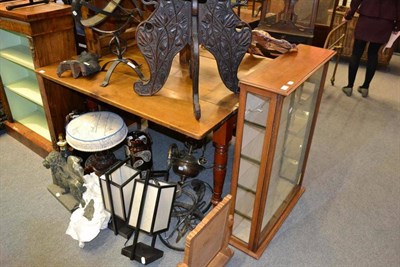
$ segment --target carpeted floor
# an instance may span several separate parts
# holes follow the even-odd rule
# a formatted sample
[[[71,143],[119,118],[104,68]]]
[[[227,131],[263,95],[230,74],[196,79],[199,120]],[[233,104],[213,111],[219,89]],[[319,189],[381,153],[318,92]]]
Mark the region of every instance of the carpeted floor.
[[[352,97],[345,96],[340,89],[346,82],[347,65],[342,62],[339,66],[334,87],[327,80],[304,180],[306,191],[261,258],[258,262],[237,250],[228,265],[232,267],[253,266],[372,266],[400,266],[400,90],[400,55],[393,57],[389,67],[378,71],[372,83],[369,98],[364,99],[356,91]],[[0,142],[0,266],[53,266],[141,266],[120,254],[125,240],[108,230],[101,231],[98,237],[81,249],[76,241],[65,234],[69,221],[70,214],[50,195],[46,188],[51,181],[50,172],[42,166],[41,158],[6,134],[1,134]],[[168,144],[177,141],[156,131],[150,131],[154,141],[153,147],[157,168],[164,168]],[[158,241],[156,246],[165,252],[164,257],[148,266],[175,266],[183,257],[183,253],[170,250]],[[365,69],[362,65],[355,85],[361,85]],[[200,173],[203,179],[211,178],[211,170]],[[213,149],[209,145],[206,156],[211,160]],[[224,190],[225,194],[229,192],[229,172]],[[229,168],[232,161],[232,153],[230,153]],[[146,243],[149,239],[141,234]],[[333,70],[332,63],[329,72]]]

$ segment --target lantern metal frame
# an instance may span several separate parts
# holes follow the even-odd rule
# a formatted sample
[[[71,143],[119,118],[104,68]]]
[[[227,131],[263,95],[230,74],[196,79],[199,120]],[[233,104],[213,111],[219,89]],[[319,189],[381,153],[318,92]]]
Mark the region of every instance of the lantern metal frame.
[[[134,185],[130,209],[128,225],[136,230],[133,240],[133,244],[122,249],[121,254],[126,256],[133,260],[139,261],[143,264],[148,264],[162,257],[164,252],[154,247],[158,233],[168,230],[172,213],[173,203],[175,199],[176,189],[177,185],[168,182],[168,172],[146,170],[141,172],[144,179],[138,179],[134,181]],[[150,246],[140,242],[138,244],[138,239],[140,231],[144,231],[148,234],[152,235],[152,241]],[[165,201],[161,200],[166,189],[168,194],[163,196],[170,199],[169,206],[169,210],[163,213],[165,217],[159,218],[159,213],[160,209],[168,209],[168,202],[167,207],[160,205],[160,202],[166,203]],[[163,220],[166,218],[168,223],[161,228],[154,228],[157,224],[157,219]],[[149,228],[148,218],[143,222],[143,217],[148,215],[148,210],[152,208],[150,221],[150,226]],[[155,198],[150,199],[149,190],[155,190],[156,190]],[[151,178],[165,176],[165,181],[158,180]]]
[[[131,162],[131,157],[127,157],[127,158],[123,160],[118,162],[112,166],[99,178],[101,191],[103,199],[104,208],[111,213],[111,221],[108,227],[113,230],[116,236],[118,234],[126,238],[128,238],[132,235],[133,231],[127,224],[128,215],[130,208],[133,191],[133,185],[131,191],[129,191],[128,185],[134,182],[141,174],[140,172],[136,170],[129,166],[130,160]],[[127,168],[132,171],[132,175],[127,178],[122,178],[125,180],[121,183],[117,183],[113,178],[112,175],[122,168]],[[124,197],[126,193],[131,194],[127,197]],[[118,191],[118,197],[113,195]],[[119,211],[115,209],[119,206]],[[128,191],[124,190],[126,187]]]

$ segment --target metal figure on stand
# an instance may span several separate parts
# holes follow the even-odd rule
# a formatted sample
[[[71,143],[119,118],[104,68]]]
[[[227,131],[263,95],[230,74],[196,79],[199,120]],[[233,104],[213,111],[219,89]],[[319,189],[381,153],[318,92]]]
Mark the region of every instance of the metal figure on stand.
[[[111,66],[107,71],[106,75],[102,84],[100,85],[103,87],[108,86],[110,78],[115,68],[121,63],[125,64],[135,71],[141,80],[146,81],[146,79],[140,70],[140,65],[134,60],[130,58],[124,58],[123,55],[127,49],[127,44],[126,40],[120,38],[120,31],[114,31],[110,33],[114,34],[109,43],[110,52],[118,57],[116,59],[106,62],[103,66],[101,70],[104,71],[109,63],[113,62]],[[98,32],[109,33],[105,31],[100,31]]]
[[[77,22],[86,27],[89,27],[96,32],[107,35],[113,35],[109,43],[110,52],[118,57],[104,64],[101,70],[104,71],[109,63],[113,62],[111,66],[107,71],[106,75],[101,86],[106,87],[109,83],[110,77],[117,66],[121,63],[125,64],[135,71],[141,80],[146,81],[146,80],[140,69],[140,65],[134,60],[130,58],[126,58],[122,55],[127,51],[127,42],[123,39],[120,36],[132,22],[134,20],[139,23],[143,17],[143,12],[140,8],[136,0],[131,0],[133,4],[136,8],[129,10],[121,6],[121,0],[112,0],[102,9],[96,7],[88,4],[87,0],[74,0],[72,4],[74,17]],[[103,30],[97,27],[95,27],[105,21],[109,17],[118,17],[118,19],[125,19],[121,26],[114,30]],[[82,14],[81,9],[84,6],[95,13],[95,15],[86,19],[82,18]],[[121,12],[117,12],[118,9]]]

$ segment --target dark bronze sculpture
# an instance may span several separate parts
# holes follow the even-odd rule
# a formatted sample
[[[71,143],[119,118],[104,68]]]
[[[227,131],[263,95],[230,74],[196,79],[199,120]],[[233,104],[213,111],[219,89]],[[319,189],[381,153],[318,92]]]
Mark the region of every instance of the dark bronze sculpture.
[[[83,169],[80,165],[80,159],[74,156],[69,156],[68,159],[64,158],[61,153],[56,151],[52,151],[43,161],[43,166],[51,170],[52,178],[54,184],[62,188],[65,191],[61,194],[71,194],[77,201],[77,202],[83,206],[85,206],[85,202],[82,196],[86,189],[84,185],[83,174]]]
[[[134,84],[134,90],[140,95],[152,95],[158,92],[164,85],[168,77],[173,59],[182,49],[189,45],[191,49],[191,75],[193,87],[193,99],[194,111],[196,119],[200,119],[201,115],[198,90],[199,62],[199,45],[203,45],[216,59],[220,76],[227,88],[235,93],[239,92],[237,73],[239,65],[245,54],[251,42],[251,29],[249,25],[241,20],[232,10],[230,0],[193,0],[189,1],[179,0],[170,1],[166,0],[142,0],[145,5],[155,5],[156,9],[148,19],[140,23],[137,29],[136,37],[138,46],[149,66],[151,76],[148,82],[139,81]]]
[[[59,65],[57,69],[57,74],[59,78],[65,71],[70,70],[72,74],[73,78],[78,78],[80,75],[85,76],[89,76],[98,72],[102,69],[99,64],[99,60],[100,56],[94,54],[89,52],[83,51],[76,60],[68,60],[62,61]]]

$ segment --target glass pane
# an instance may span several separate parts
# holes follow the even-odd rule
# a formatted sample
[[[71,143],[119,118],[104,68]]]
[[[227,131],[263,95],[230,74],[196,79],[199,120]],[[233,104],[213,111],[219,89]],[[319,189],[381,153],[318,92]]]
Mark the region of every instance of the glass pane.
[[[238,187],[237,190],[237,197],[236,195],[237,200],[241,200],[236,202],[235,209],[235,213],[236,213],[249,220],[251,220],[253,211],[253,205],[248,205],[250,204],[254,204],[255,194],[254,192],[246,190],[241,187]]]
[[[243,130],[242,149],[241,154],[244,156],[254,160],[254,161],[259,162],[262,152],[262,147],[263,141],[265,134],[265,127],[267,119],[269,108],[269,99],[265,97],[259,96],[248,92],[246,100],[245,121]]]
[[[334,8],[335,0],[320,0],[319,2],[317,15],[316,19],[316,23],[319,24],[329,26],[332,19],[332,16]]]
[[[285,98],[281,118],[272,170],[270,179],[266,204],[261,229],[264,229],[270,221],[278,218],[281,213],[277,214],[277,210],[286,202],[287,198],[292,191],[299,183],[305,153],[315,108],[320,80],[322,73],[322,68],[315,73],[292,94]]]
[[[249,93],[247,96],[246,103],[245,120],[259,125],[263,127],[265,127],[265,125],[267,118],[269,107],[269,101],[266,97],[254,95],[254,94]]]
[[[240,215],[235,212],[234,217],[234,223],[232,231],[233,236],[234,236],[247,243],[249,242],[250,231],[251,227],[251,220]]]
[[[269,99],[249,93],[248,92],[246,102],[245,119],[243,133],[242,144],[239,168],[238,181],[235,209],[233,232],[233,235],[245,242],[249,242],[249,239],[251,227],[251,222],[254,210],[254,204],[259,174],[261,156],[265,133],[265,130],[269,108]]]
[[[298,0],[296,6],[295,4],[294,12],[294,16],[297,16],[295,21],[297,25],[298,24],[306,26],[312,26],[310,25],[312,18],[312,16],[313,8],[315,0]]]
[[[286,24],[292,24],[300,27],[298,30],[306,30],[301,28],[304,27],[312,29],[313,27],[312,23],[314,14],[313,10],[317,4],[317,0],[299,0],[295,1],[277,0],[273,0],[269,1],[266,1],[267,9],[264,18],[261,18],[261,25],[272,25],[279,22]]]
[[[243,188],[254,192],[256,191],[257,182],[259,167],[259,163],[253,162],[243,157],[242,157],[240,162],[239,173],[238,185]]]
[[[256,161],[259,161],[261,157],[262,151],[262,145],[264,137],[265,131],[265,129],[253,124],[247,123],[245,122],[243,131],[242,150],[242,156],[243,156],[247,157]]]

